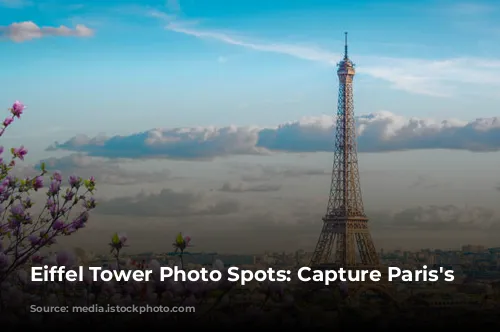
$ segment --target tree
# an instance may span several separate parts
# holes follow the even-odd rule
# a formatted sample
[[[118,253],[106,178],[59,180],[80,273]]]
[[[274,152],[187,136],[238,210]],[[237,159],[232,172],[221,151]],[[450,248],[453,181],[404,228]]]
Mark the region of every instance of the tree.
[[[40,166],[40,173],[33,177],[18,178],[12,175],[16,165],[17,161],[23,161],[28,151],[23,145],[18,148],[11,148],[10,160],[4,160],[3,155],[4,149],[0,146],[0,283],[7,279],[11,273],[30,262],[42,262],[44,258],[38,254],[41,249],[53,244],[58,236],[69,236],[85,226],[89,219],[89,212],[97,206],[94,197],[96,183],[94,178],[84,179],[75,175],[69,176],[68,181],[64,183],[61,173],[56,171],[49,175],[43,162]],[[4,120],[0,129],[0,136],[3,136],[6,130],[15,120],[20,118],[25,109],[23,103],[16,101],[9,110],[11,114]],[[31,197],[44,188],[46,188],[46,198],[43,205],[36,205]],[[40,206],[39,212],[31,212],[38,206]],[[44,186],[47,181],[48,186]]]

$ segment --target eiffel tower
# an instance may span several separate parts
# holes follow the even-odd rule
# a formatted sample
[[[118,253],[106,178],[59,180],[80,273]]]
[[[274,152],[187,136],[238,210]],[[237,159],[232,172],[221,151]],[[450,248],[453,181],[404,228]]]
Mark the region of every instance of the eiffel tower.
[[[379,267],[379,260],[368,226],[368,219],[365,214],[362,199],[359,177],[353,97],[353,78],[355,74],[355,66],[348,56],[347,35],[346,31],[345,36],[345,51],[343,60],[339,63],[337,72],[339,80],[338,110],[336,124],[335,149],[330,194],[326,215],[323,218],[323,227],[310,263],[311,268],[321,269],[342,268],[346,269],[353,268],[373,269]]]

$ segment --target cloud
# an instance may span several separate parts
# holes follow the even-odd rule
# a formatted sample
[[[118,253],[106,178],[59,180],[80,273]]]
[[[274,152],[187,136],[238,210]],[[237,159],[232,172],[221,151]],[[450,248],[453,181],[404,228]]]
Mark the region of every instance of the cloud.
[[[75,174],[87,178],[93,175],[98,182],[113,185],[127,185],[153,183],[157,183],[169,179],[171,174],[169,170],[165,170],[161,172],[149,172],[128,170],[119,165],[116,160],[110,160],[102,158],[95,158],[81,154],[74,154],[60,158],[51,158],[40,161],[45,162],[48,169],[53,171],[58,170],[65,174],[70,175]]]
[[[81,232],[72,235],[71,240],[64,238],[58,241],[72,247],[77,246],[99,252],[106,252],[105,244],[109,242],[109,235],[118,230],[125,230],[129,236],[131,246],[125,250],[131,252],[155,251],[160,252],[170,251],[170,245],[174,240],[177,233],[181,231],[191,236],[194,247],[189,252],[212,252],[236,254],[250,254],[267,250],[277,251],[292,250],[303,248],[314,249],[321,226],[321,220],[317,219],[313,221],[302,221],[294,217],[285,220],[274,214],[254,212],[247,214],[238,213],[229,215],[212,216],[208,215],[185,216],[181,218],[151,217],[140,219],[135,213],[130,217],[125,215],[115,216],[93,214],[89,225]]]
[[[299,121],[286,123],[274,128],[263,128],[230,126],[221,128],[211,127],[164,129],[156,129],[127,136],[115,136],[111,137],[99,136],[91,138],[85,135],[76,136],[62,143],[55,143],[47,150],[67,150],[87,153],[93,156],[116,158],[160,158],[202,160],[233,155],[263,155],[275,152],[328,152],[333,150],[335,123],[334,118],[329,116],[303,118]],[[437,121],[412,118],[408,119],[388,112],[378,112],[358,117],[358,152],[382,152],[425,149],[442,149],[465,150],[477,152],[500,151],[500,118],[481,118],[467,123],[455,120]]]
[[[499,226],[500,218],[493,210],[482,207],[468,207],[462,208],[452,205],[446,205],[444,206],[432,206],[408,208],[392,213],[381,212],[377,213],[371,213],[370,217],[373,222],[374,228],[391,229],[439,230],[462,230],[467,229],[482,230],[486,230]]]
[[[241,176],[241,180],[245,182],[252,182],[269,181],[273,179],[282,178],[296,178],[304,176],[330,175],[331,171],[327,171],[322,169],[304,168],[293,168],[287,167],[269,166],[257,165],[257,172],[253,166],[251,170],[246,170],[244,175]],[[241,169],[241,165],[237,168]]]
[[[254,192],[266,192],[279,191],[282,186],[275,184],[262,184],[254,185],[250,186],[243,183],[233,183],[227,182],[222,185],[222,187],[217,191],[233,193]]]
[[[465,3],[456,3],[450,6],[446,7],[447,10],[454,14],[461,15],[478,15],[487,14],[495,11],[497,8],[491,5],[471,2],[469,3],[463,2]]]
[[[439,60],[400,58],[394,58],[361,55],[353,57],[360,62],[357,72],[391,83],[392,88],[412,93],[440,97],[448,97],[456,94],[456,89],[463,85],[474,84],[500,87],[500,61],[496,59],[462,58],[455,58]],[[202,39],[210,39],[223,43],[258,51],[288,55],[300,59],[324,63],[330,65],[335,65],[342,56],[338,53],[332,52],[318,47],[304,46],[297,44],[289,44],[273,42],[249,41],[245,38],[235,36],[229,33],[206,30],[167,15],[155,15],[167,22],[166,29],[170,31]],[[471,9],[477,11],[481,10],[481,6],[471,6]]]
[[[90,138],[84,135],[77,136],[62,144],[56,144],[48,149],[66,149],[80,151],[95,150],[91,155],[99,156],[133,158],[142,157],[168,157],[174,159],[198,159],[202,160],[211,159],[216,156],[240,154],[266,154],[266,148],[257,147],[258,139],[258,130],[250,128],[239,128],[235,126],[222,128],[184,128],[168,130],[156,129],[128,136],[117,136],[110,138],[102,136]]]
[[[9,173],[9,174],[18,178],[25,178],[27,177],[32,178],[40,174],[40,171],[31,166],[20,164],[17,163],[15,167]]]
[[[109,234],[121,229],[128,233],[135,252],[142,250],[158,250],[165,251],[165,241],[167,246],[179,231],[192,236],[195,251],[211,251],[249,254],[266,250],[277,251],[290,251],[300,249],[313,250],[322,227],[321,212],[307,209],[308,203],[297,206],[292,205],[287,209],[275,209],[271,211],[260,208],[253,208],[244,213],[234,208],[229,210],[237,213],[211,215],[203,212],[207,205],[207,196],[202,195],[177,193],[167,190],[163,194],[138,198],[131,206],[131,200],[125,199],[102,202],[92,217],[89,226],[80,234],[71,237],[71,246],[80,245],[88,249],[93,241],[104,250]],[[412,207],[395,212],[385,211],[367,211],[374,240],[377,248],[414,246],[418,248],[432,246],[440,248],[473,242],[479,239],[484,240],[499,223],[498,217],[489,210],[480,207],[464,208],[453,206],[428,206],[424,207]],[[108,209],[109,215],[102,216],[103,209]]]
[[[340,55],[319,49],[314,49],[310,47],[306,47],[289,44],[270,43],[266,44],[258,42],[247,42],[231,36],[227,34],[218,32],[197,30],[197,29],[186,27],[183,22],[175,21],[169,23],[166,28],[171,31],[188,35],[199,38],[210,39],[216,40],[224,43],[251,49],[258,51],[268,52],[281,54],[285,54],[306,60],[323,62],[335,65]]]
[[[99,206],[96,212],[100,214],[133,216],[146,217],[153,217],[155,216],[169,218],[189,217],[194,216],[219,216],[226,215],[238,212],[240,209],[239,202],[232,200],[219,200],[208,197],[202,193],[182,192],[176,192],[169,189],[165,189],[157,194],[152,194],[140,193],[134,197],[121,197],[102,201]]]
[[[434,189],[439,187],[448,186],[452,184],[448,182],[443,182],[439,180],[429,176],[419,175],[416,180],[409,185],[409,188],[411,188]]]
[[[50,36],[81,37],[90,37],[94,35],[94,31],[84,25],[79,24],[73,29],[64,26],[54,27],[40,27],[31,21],[24,21],[26,22],[14,23],[8,26],[0,26],[0,33],[4,36],[16,42],[21,42],[40,38]]]
[[[418,94],[440,97],[449,97],[455,94],[458,87],[473,84],[481,86],[500,86],[500,60],[496,59],[460,58],[437,60],[408,59],[386,58],[373,59],[367,58],[365,63],[358,67],[358,72],[369,75],[375,78],[381,79],[391,83],[393,88]]]

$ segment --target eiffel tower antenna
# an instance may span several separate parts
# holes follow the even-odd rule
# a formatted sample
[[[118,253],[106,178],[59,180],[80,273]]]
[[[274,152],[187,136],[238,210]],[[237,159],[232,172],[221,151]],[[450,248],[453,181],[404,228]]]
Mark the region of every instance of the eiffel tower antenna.
[[[347,43],[348,32],[345,32],[345,39],[344,56],[344,60],[347,60],[348,58],[348,41]]]
[[[335,149],[330,194],[326,214],[323,218],[323,227],[310,263],[311,267],[320,268],[342,267],[347,268],[375,268],[379,266],[379,260],[368,226],[368,219],[365,215],[362,198],[359,177],[356,136],[356,131],[353,101],[353,78],[355,74],[354,63],[348,58],[347,31],[345,37],[345,51],[343,60],[339,63],[337,73],[339,80],[338,108],[336,122]]]

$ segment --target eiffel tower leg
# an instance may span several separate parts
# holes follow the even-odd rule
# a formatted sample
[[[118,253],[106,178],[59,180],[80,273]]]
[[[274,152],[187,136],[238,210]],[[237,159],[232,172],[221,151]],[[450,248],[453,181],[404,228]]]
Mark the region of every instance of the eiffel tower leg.
[[[341,263],[341,262],[345,261],[346,253],[345,247],[346,239],[345,233],[338,233],[336,236],[337,242],[336,240],[335,247],[335,259],[334,263],[337,264]]]
[[[363,265],[368,265],[375,266],[379,265],[378,256],[369,232],[361,232],[356,234],[356,241],[358,245],[358,250],[360,254],[361,262],[362,260]]]
[[[325,223],[322,230],[317,244],[311,260],[310,265],[313,266],[317,265],[330,259],[331,250],[328,249],[333,248],[332,244],[335,240],[335,234],[329,231],[327,223]]]
[[[347,239],[346,248],[347,249],[346,258],[345,262],[347,266],[345,267],[355,266],[356,264],[356,242],[355,233],[353,233],[348,230],[346,236]]]

